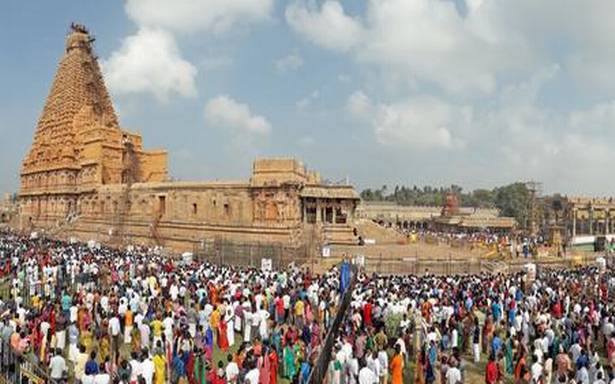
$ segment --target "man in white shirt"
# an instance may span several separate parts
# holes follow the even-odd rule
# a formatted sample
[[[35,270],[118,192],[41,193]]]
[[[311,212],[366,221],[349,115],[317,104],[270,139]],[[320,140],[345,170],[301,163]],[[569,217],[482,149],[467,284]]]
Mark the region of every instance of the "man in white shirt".
[[[239,370],[238,365],[233,361],[233,357],[230,353],[227,357],[227,359],[228,363],[225,370],[225,376],[228,384],[233,384],[237,383],[238,376],[239,374]]]
[[[447,370],[446,377],[446,383],[449,384],[458,384],[462,383],[462,379],[461,372],[458,367],[454,364]]]
[[[379,376],[381,384],[382,383],[387,383],[388,381],[388,377],[387,379],[388,374],[389,360],[386,350],[383,349],[378,352],[378,358],[380,369]]]
[[[368,353],[366,357],[365,358],[366,362],[366,366],[376,375],[376,378],[378,378],[380,374],[381,366],[380,368],[380,363],[378,359],[377,352],[374,351],[372,354]]]
[[[109,332],[111,336],[112,345],[112,349],[116,354],[119,353],[120,347],[121,338],[119,337],[121,329],[120,324],[119,318],[115,314],[109,321]]]
[[[359,384],[378,384],[379,382],[378,376],[370,369],[366,366],[364,366],[359,372]]]
[[[129,362],[129,363],[131,367],[131,374],[130,378],[131,382],[137,382],[140,375],[142,375],[142,364],[137,358],[137,354],[138,353],[134,352],[132,354],[132,358]]]
[[[143,358],[142,362],[141,363],[141,374],[144,379],[146,384],[152,384],[153,380],[154,372],[154,364],[152,360],[148,355],[147,350],[144,350],[142,358]]]
[[[253,367],[246,375],[245,377],[245,381],[250,384],[258,384],[259,382],[259,371],[257,367]]]
[[[539,361],[539,358],[535,356],[534,359],[536,361],[532,364],[531,369],[531,374],[532,380],[537,383],[541,380],[542,375],[543,371],[543,368]]]
[[[61,380],[65,376],[65,372],[67,372],[67,368],[65,360],[62,356],[61,351],[62,350],[56,349],[54,355],[50,360],[49,364],[50,374],[50,378],[54,380]]]

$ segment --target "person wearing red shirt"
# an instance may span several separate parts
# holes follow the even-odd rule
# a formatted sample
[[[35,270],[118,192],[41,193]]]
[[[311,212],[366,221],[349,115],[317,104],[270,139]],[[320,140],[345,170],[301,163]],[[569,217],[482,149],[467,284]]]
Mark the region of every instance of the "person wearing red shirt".
[[[372,325],[372,306],[371,299],[368,299],[366,303],[364,304],[363,309],[363,321],[365,326],[367,327],[371,327]]]
[[[486,367],[485,382],[487,384],[496,384],[499,378],[499,372],[498,367],[495,361],[493,354],[491,354],[489,358],[489,360]]]
[[[269,354],[268,359],[269,357],[270,371],[269,384],[277,384],[277,375],[279,363],[277,354],[274,348],[271,348]]]
[[[559,301],[557,301],[553,304],[552,311],[552,316],[557,319],[560,319],[562,316],[562,309],[561,305]]]

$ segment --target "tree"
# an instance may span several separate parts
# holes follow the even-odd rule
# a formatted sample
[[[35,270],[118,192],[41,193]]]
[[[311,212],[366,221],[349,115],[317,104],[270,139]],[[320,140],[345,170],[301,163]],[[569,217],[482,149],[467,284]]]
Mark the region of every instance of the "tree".
[[[500,210],[500,215],[514,217],[521,226],[525,226],[528,219],[528,209],[530,201],[530,194],[525,184],[520,182],[516,182],[502,187],[496,188],[494,191],[495,198],[494,199],[495,206]]]
[[[374,193],[370,188],[363,190],[360,194],[361,199],[365,200],[366,201],[373,201],[375,197]]]
[[[454,184],[447,188],[430,186],[419,187],[415,185],[411,188],[404,186],[395,186],[394,190],[387,194],[387,186],[385,185],[378,189],[365,189],[360,194],[362,199],[368,201],[391,201],[401,205],[436,206],[442,206],[446,200],[446,193],[451,192],[457,194],[461,206],[480,208],[498,208],[501,216],[514,217],[520,225],[525,226],[529,218],[530,194],[524,183],[518,182],[489,190],[485,189],[477,189],[471,192],[464,192],[462,187]]]

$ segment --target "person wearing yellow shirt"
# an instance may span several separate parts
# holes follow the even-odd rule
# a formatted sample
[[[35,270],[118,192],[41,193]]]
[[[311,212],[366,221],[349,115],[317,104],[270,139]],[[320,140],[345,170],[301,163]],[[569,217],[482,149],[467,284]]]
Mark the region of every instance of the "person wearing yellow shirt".
[[[305,305],[301,299],[297,300],[294,307],[295,323],[296,327],[299,329],[303,329],[303,320]]]
[[[158,350],[153,358],[154,370],[154,384],[164,384],[166,379],[166,359],[162,350]]]
[[[31,299],[31,303],[32,307],[33,307],[40,310],[41,304],[42,304],[39,296],[38,295],[34,295]]]
[[[161,316],[157,316],[157,318],[151,321],[149,325],[152,333],[153,339],[153,345],[156,345],[157,340],[161,340],[164,327],[162,322],[159,317]]]
[[[218,339],[218,328],[220,321],[221,317],[220,313],[219,308],[217,305],[211,314],[209,322],[210,326],[214,332],[215,338],[214,343],[216,343]]]

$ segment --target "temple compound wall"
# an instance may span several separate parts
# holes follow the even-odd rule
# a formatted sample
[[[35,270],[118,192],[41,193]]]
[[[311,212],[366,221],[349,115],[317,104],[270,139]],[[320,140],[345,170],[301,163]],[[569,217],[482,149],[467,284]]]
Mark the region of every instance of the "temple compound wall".
[[[208,239],[216,238],[241,242],[273,243],[288,246],[301,246],[309,242],[316,249],[323,244],[355,242],[352,225],[359,196],[351,185],[330,185],[321,182],[319,174],[308,170],[297,160],[290,158],[257,159],[253,164],[252,175],[248,181],[170,182],[167,173],[167,153],[163,150],[144,150],[141,135],[121,129],[92,48],[93,40],[84,26],[72,25],[66,41],[66,48],[34,135],[32,146],[22,164],[20,189],[18,198],[20,227],[30,230],[45,230],[55,234],[119,244],[133,243],[164,246],[180,250],[188,250]]]

